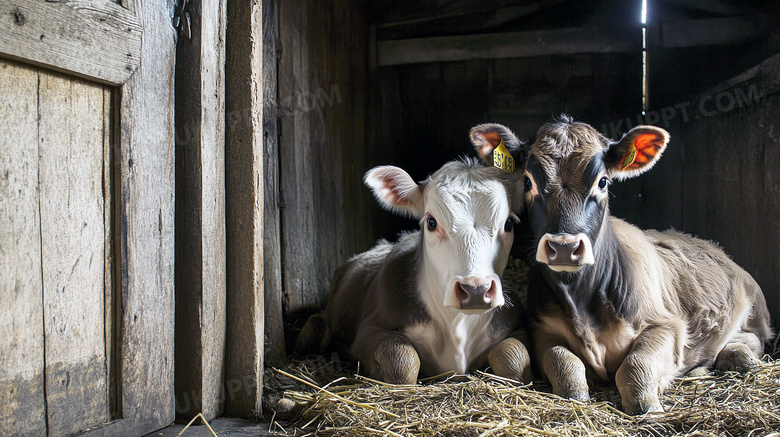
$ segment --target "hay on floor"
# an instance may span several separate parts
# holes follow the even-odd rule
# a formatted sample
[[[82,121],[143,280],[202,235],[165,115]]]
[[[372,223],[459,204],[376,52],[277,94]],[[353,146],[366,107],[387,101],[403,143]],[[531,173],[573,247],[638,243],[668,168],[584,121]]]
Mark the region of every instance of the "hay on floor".
[[[628,416],[620,410],[620,396],[614,384],[591,388],[592,401],[586,402],[567,400],[551,394],[550,386],[538,380],[529,386],[482,372],[473,374],[434,378],[417,385],[391,385],[360,376],[360,369],[351,369],[334,354],[329,357],[321,356],[295,362],[279,370],[267,368],[265,376],[265,395],[268,401],[265,411],[272,415],[271,431],[279,435],[298,436],[316,435],[327,436],[496,436],[541,435],[559,436],[608,435],[763,436],[780,432],[780,362],[767,357],[754,369],[745,374],[716,372],[710,375],[679,379],[661,398],[665,412],[640,416]],[[518,291],[522,302],[525,297],[528,268],[522,261],[511,259],[504,274],[504,282]],[[777,341],[773,351],[767,351],[777,355]],[[278,406],[284,413],[273,413]]]
[[[483,372],[415,385],[391,385],[359,376],[341,376],[328,380],[337,373],[332,362],[323,370],[316,361],[300,362],[268,375],[271,393],[280,388],[287,387],[281,394],[297,404],[295,416],[286,422],[273,418],[272,431],[281,435],[343,435],[358,436],[381,435],[466,436],[517,435],[664,435],[688,435],[761,436],[780,431],[780,363],[767,359],[745,375],[729,372],[681,379],[663,395],[662,400],[666,412],[632,417],[620,411],[619,394],[613,386],[597,387],[592,391],[593,401],[585,402],[566,400],[551,394],[549,388],[538,382],[529,386]]]

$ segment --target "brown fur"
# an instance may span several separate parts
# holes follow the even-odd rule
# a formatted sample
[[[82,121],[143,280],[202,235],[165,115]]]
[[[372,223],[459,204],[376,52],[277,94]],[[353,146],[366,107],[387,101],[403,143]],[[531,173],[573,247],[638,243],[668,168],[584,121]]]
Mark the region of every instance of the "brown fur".
[[[565,120],[542,127],[531,151],[528,176],[533,178],[537,190],[526,194],[526,203],[537,240],[546,232],[588,232],[593,242],[596,262],[572,273],[556,273],[540,262],[529,290],[529,300],[538,360],[542,370],[552,383],[555,392],[564,396],[581,399],[588,398],[586,375],[600,379],[614,379],[620,391],[624,409],[632,414],[663,410],[657,397],[676,376],[700,366],[714,366],[727,370],[745,370],[753,365],[772,335],[766,303],[760,288],[753,278],[735,263],[716,245],[676,231],[645,231],[609,215],[606,195],[597,200],[599,211],[585,209],[593,185],[604,172],[613,175],[611,147],[615,146],[589,126]],[[545,225],[555,230],[539,231]],[[641,172],[654,165],[652,160]]]

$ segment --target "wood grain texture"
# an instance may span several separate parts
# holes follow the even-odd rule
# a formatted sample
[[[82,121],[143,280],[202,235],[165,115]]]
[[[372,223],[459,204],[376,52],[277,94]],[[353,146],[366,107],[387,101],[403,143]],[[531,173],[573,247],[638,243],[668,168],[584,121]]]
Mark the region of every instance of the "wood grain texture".
[[[257,2],[249,6],[232,2],[228,4],[228,27],[226,37],[226,64],[225,109],[227,116],[225,160],[226,179],[227,267],[227,342],[225,358],[225,412],[229,415],[256,419],[262,412],[264,325],[263,245],[264,237],[263,210],[263,144],[265,135],[263,123],[266,109],[263,104],[266,90],[263,85],[266,79],[264,43],[266,38],[264,24],[269,2]]]
[[[603,53],[641,51],[641,41],[638,34],[629,35],[601,28],[569,28],[561,29],[474,35],[434,37],[399,40],[379,41],[377,49],[378,65],[383,66],[406,64],[485,59],[516,58],[557,55],[570,55],[584,53]]]
[[[398,7],[396,2],[386,2],[383,6],[381,2],[375,13],[381,20],[381,26],[395,26],[403,24],[413,24],[424,25],[431,21],[471,14],[490,12],[512,7],[517,5],[517,1],[507,0],[482,1],[478,0],[458,0],[444,3],[439,1],[421,1],[416,3],[414,8],[408,8]],[[543,8],[555,5],[560,2],[547,0],[548,1],[528,2],[522,6],[526,14],[530,14]]]
[[[103,180],[104,152],[104,91],[102,86],[58,74],[41,72],[39,76],[39,175],[43,284],[43,298],[46,368],[46,387],[49,436],[63,436],[108,422],[104,317],[105,255]]]
[[[177,414],[188,418],[202,412],[208,421],[221,413],[226,330],[225,299],[225,159],[224,64],[225,0],[203,0],[188,3],[191,13],[200,19],[192,21],[192,39],[182,38],[177,45],[176,86],[177,212],[177,232],[176,339],[176,365]]]
[[[121,358],[119,369],[121,419],[85,435],[142,435],[170,424],[174,419],[173,365],[174,299],[174,225],[173,73],[175,35],[170,23],[170,12],[173,8],[173,0],[149,0],[132,4],[132,9],[143,24],[144,42],[141,53],[142,65],[121,89],[118,119],[121,128],[117,134],[120,145],[116,155],[119,167],[118,181],[121,194],[118,222],[120,238],[119,247],[120,316]]]
[[[279,58],[278,53],[280,49],[278,22],[278,6],[275,0],[263,0],[263,55],[262,73],[263,117],[262,123],[263,135],[263,217],[264,309],[265,314],[264,321],[264,357],[265,365],[271,367],[282,367],[286,362],[286,353],[282,299],[283,295],[280,241],[280,224],[281,190],[279,178],[279,140],[278,81],[277,69]]]
[[[208,419],[216,418],[222,412],[226,342],[226,233],[225,200],[225,50],[226,0],[202,0],[201,5],[203,12],[201,16],[201,123],[202,215],[201,221],[203,256],[202,276],[203,284],[203,301],[201,325],[202,335],[203,386],[202,413]]]
[[[364,162],[368,52],[366,45],[368,28],[359,2],[335,0],[328,2],[308,2],[294,6],[284,2],[279,5],[279,23],[281,54],[278,73],[279,114],[281,126],[279,145],[280,226],[281,232],[280,244],[285,315],[292,320],[323,305],[334,270],[351,255],[369,246],[370,225],[365,219],[369,204],[367,194],[362,188],[362,177],[365,171]]]
[[[0,435],[45,436],[47,432],[44,391],[44,345],[42,293],[40,217],[39,213],[37,112],[38,76],[35,69],[0,59],[0,129],[3,133],[0,137],[0,308],[0,331],[4,333],[0,338],[0,406]]]
[[[109,84],[122,85],[139,67],[142,35],[142,27],[134,14],[119,5],[103,0],[73,0],[54,2],[43,2],[32,0],[9,0],[0,3],[0,56],[17,59]]]
[[[13,383],[14,393],[23,393],[15,401],[3,402],[5,418],[23,411],[25,423],[11,431],[32,435],[47,433],[35,428],[48,417],[35,392],[51,391],[52,408],[48,415],[52,435],[66,431],[57,420],[71,421],[72,429],[92,428],[81,435],[143,435],[171,423],[174,416],[173,387],[173,150],[172,99],[174,34],[169,23],[173,2],[162,1],[125,5],[143,20],[144,44],[141,55],[145,65],[119,90],[120,103],[113,107],[111,93],[102,87],[95,93],[71,89],[55,99],[42,93],[41,144],[42,162],[43,174],[52,176],[40,186],[41,205],[66,217],[79,210],[93,211],[99,223],[92,226],[88,220],[85,232],[105,233],[113,220],[102,201],[105,187],[115,175],[118,209],[116,214],[118,294],[111,296],[120,302],[116,312],[105,303],[110,257],[103,253],[98,259],[83,257],[77,263],[67,257],[41,255],[42,229],[38,228],[38,258],[28,256],[15,266],[29,268],[25,263],[43,258],[48,270],[44,271],[38,263],[35,299],[26,298],[39,309],[22,307],[12,312],[13,317],[27,313],[38,322],[24,329],[29,339],[43,338],[44,326],[53,340],[44,350],[53,357],[46,367],[50,380],[43,384],[43,342],[38,357],[24,342],[9,355],[11,359],[17,351],[32,355],[26,358],[41,371],[37,374],[28,370]],[[97,326],[68,333],[69,327],[79,327],[81,314],[59,298],[72,291],[73,281],[90,277],[77,271],[82,265],[99,271],[99,292],[78,308],[86,307],[85,323],[96,322]],[[117,364],[116,403],[105,400],[110,391],[105,382],[106,356],[114,350],[122,350]],[[108,148],[116,152],[116,171],[111,172],[103,156],[95,168],[73,162],[96,147],[102,156]],[[62,239],[43,238],[47,252],[78,250],[91,239],[78,237]],[[24,164],[6,175],[14,175],[14,182],[25,180],[14,173],[38,161],[38,127],[19,124],[19,139],[34,133],[36,143],[34,155],[24,158]],[[81,87],[87,84],[50,73],[41,73],[41,82],[52,88]],[[96,368],[103,379],[100,405],[84,406],[84,394],[94,388]],[[55,231],[61,217],[49,214],[36,222],[46,224],[47,232],[71,232],[68,221]],[[44,142],[66,134],[70,149],[51,151]],[[97,346],[87,336],[110,338],[109,330],[117,333],[117,347]],[[55,286],[46,307],[53,317],[44,315],[44,288],[49,284],[65,284],[65,294]],[[81,190],[97,190],[98,197],[79,209],[78,205]],[[1,92],[0,99],[12,96],[20,118],[25,113],[14,93]],[[115,114],[120,129],[105,135],[114,122],[105,120],[107,114]],[[103,236],[94,246],[96,252],[105,252],[110,244]],[[117,315],[115,326],[101,323],[109,313]],[[75,339],[85,342],[65,350],[62,343]],[[95,144],[85,138],[97,130],[102,134]],[[116,409],[119,418],[105,425],[110,411]],[[14,90],[24,89],[25,80],[14,80]],[[80,118],[94,112],[101,121],[91,126],[92,117]],[[20,203],[37,207],[38,186],[32,188],[37,201]],[[80,420],[93,414],[101,416],[97,421]],[[58,262],[68,260],[66,276]],[[64,407],[77,419],[64,419]],[[54,119],[65,114],[71,117],[57,124]],[[62,389],[69,404],[63,406]],[[36,121],[38,114],[35,107],[31,117]],[[54,185],[52,177],[61,178]],[[30,152],[22,146],[20,153]],[[86,175],[90,181],[79,181]]]
[[[776,243],[780,238],[780,185],[776,170],[780,162],[780,122],[777,117],[780,100],[778,93],[780,89],[780,55],[775,55],[759,65],[696,96],[691,102],[687,119],[680,117],[669,127],[671,135],[670,147],[680,149],[682,158],[679,165],[682,176],[680,186],[656,185],[643,186],[643,197],[649,200],[647,208],[662,204],[664,216],[681,217],[680,230],[718,242],[732,258],[755,278],[764,292],[775,327],[780,323],[780,294],[777,287],[780,280],[776,263],[780,253]],[[643,210],[644,226],[664,228],[669,227],[658,212]],[[681,192],[681,202],[666,202],[669,189]],[[665,154],[661,161],[674,157]],[[677,195],[671,192],[671,200]]]
[[[463,8],[452,13],[443,12],[444,10],[452,7],[453,3],[442,5],[434,12],[428,14],[409,17],[400,22],[392,23],[377,23],[377,40],[405,39],[459,34],[482,33],[486,30],[505,27],[522,18],[533,15],[543,9],[550,8],[563,2],[563,0],[547,1],[543,6],[540,2],[520,5],[515,2],[507,2],[500,7],[484,2],[475,3],[476,8]],[[405,11],[416,15],[421,9]],[[396,7],[397,12],[405,9]]]
[[[313,244],[316,238],[314,226],[315,209],[311,184],[312,154],[308,113],[301,110],[300,103],[296,109],[296,99],[304,93],[310,93],[309,66],[306,5],[293,5],[287,2],[280,2],[279,10],[280,43],[282,47],[282,54],[279,61],[279,79],[278,90],[280,98],[281,134],[279,150],[279,173],[282,203],[281,220],[282,231],[281,236],[282,268],[284,303],[288,313],[294,308],[316,307],[322,303],[321,293],[311,292],[322,287],[311,264]]]

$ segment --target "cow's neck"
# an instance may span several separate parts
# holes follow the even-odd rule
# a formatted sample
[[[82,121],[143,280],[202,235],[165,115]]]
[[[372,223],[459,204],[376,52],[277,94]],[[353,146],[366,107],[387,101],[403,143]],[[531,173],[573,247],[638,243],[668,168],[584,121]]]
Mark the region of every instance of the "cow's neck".
[[[595,262],[574,273],[557,273],[542,265],[543,276],[552,289],[559,304],[571,318],[583,317],[587,314],[598,319],[615,315],[621,318],[627,318],[637,310],[632,307],[630,296],[631,280],[624,249],[616,237],[607,213],[598,237],[594,243]]]
[[[480,314],[466,314],[456,309],[443,305],[443,297],[447,291],[442,286],[442,281],[430,269],[423,266],[418,285],[427,311],[431,318],[430,323],[424,328],[434,330],[425,334],[434,340],[422,346],[427,349],[438,366],[437,372],[442,373],[451,370],[461,373],[469,371],[472,366],[479,365],[476,360],[484,355],[485,351],[492,343],[490,336],[490,323],[493,317],[493,310]]]

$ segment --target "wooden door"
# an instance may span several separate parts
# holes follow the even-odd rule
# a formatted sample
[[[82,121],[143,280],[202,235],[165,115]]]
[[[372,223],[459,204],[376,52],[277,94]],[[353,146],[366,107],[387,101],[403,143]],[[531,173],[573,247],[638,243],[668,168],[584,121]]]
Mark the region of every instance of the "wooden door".
[[[117,4],[106,0],[43,2],[31,0],[8,0],[0,4],[0,308],[0,435],[143,435],[173,422],[173,52],[176,37],[170,19],[173,3],[164,1]]]

